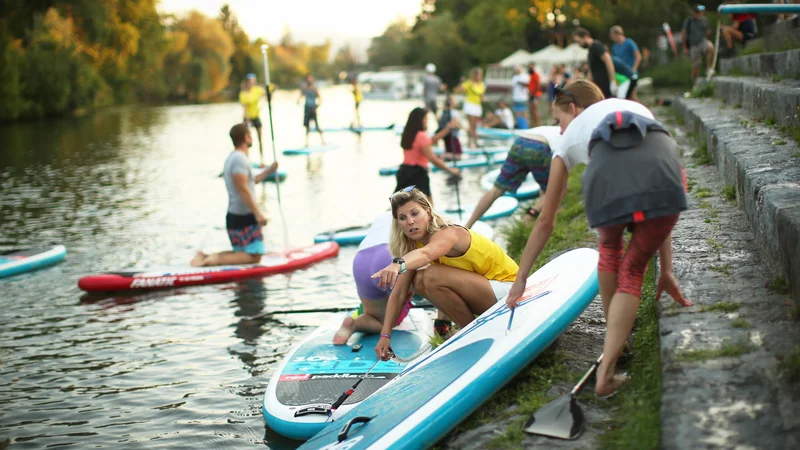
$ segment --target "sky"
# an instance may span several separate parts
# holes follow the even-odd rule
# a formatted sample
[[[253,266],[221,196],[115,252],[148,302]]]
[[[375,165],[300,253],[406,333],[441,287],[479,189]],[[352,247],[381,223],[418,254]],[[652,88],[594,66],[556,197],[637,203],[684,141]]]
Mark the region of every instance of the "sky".
[[[335,49],[349,42],[358,52],[365,52],[371,37],[381,35],[388,24],[401,17],[411,21],[421,10],[421,0],[160,0],[158,8],[160,12],[182,14],[194,9],[214,18],[223,4],[228,3],[238,18],[240,24],[252,39],[261,37],[271,42],[278,40],[288,25],[296,40],[314,44],[323,43],[326,37],[331,39]]]

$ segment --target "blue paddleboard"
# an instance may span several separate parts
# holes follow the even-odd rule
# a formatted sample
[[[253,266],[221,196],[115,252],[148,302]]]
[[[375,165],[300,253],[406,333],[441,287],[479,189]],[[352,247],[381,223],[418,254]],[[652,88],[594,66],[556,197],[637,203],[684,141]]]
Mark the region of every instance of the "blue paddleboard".
[[[378,361],[374,351],[379,339],[377,334],[367,335],[356,332],[345,345],[334,346],[332,340],[346,315],[336,315],[312,333],[292,349],[273,374],[264,395],[262,411],[265,422],[273,430],[285,436],[295,439],[309,439],[325,427],[328,417],[325,408],[331,405]],[[426,348],[430,348],[429,339],[433,334],[432,319],[426,310],[411,309],[407,317],[392,331],[392,349],[398,356],[405,357],[424,352]],[[392,360],[378,363],[347,400],[336,411],[347,412],[386,384],[407,366],[407,362]]]
[[[13,275],[36,270],[53,265],[63,260],[66,255],[66,248],[62,245],[56,245],[56,246],[9,251],[0,253],[0,278],[8,277]]]
[[[479,137],[486,139],[511,139],[517,137],[517,134],[512,130],[505,129],[485,128],[479,127],[475,130]]]
[[[504,196],[500,196],[479,220],[493,220],[505,217],[511,216],[518,207],[519,206],[519,202],[516,198]],[[461,206],[462,216],[468,219],[472,214],[475,208],[476,204],[462,204]],[[453,205],[445,210],[449,215],[458,214],[458,209],[457,205]]]
[[[465,169],[481,167],[488,167],[495,164],[502,163],[505,159],[508,153],[504,152],[502,153],[498,153],[487,156],[477,155],[454,162],[446,162],[447,167],[454,167],[454,165],[460,169]],[[399,166],[383,167],[379,169],[379,175],[384,176],[388,176],[395,175],[399,169]],[[429,167],[432,172],[439,172],[441,169],[429,163]]]
[[[282,182],[287,178],[288,174],[283,169],[278,169],[278,171],[268,176],[263,182],[276,182],[276,176],[278,177],[278,181]],[[266,168],[261,166],[261,164],[255,162],[251,162],[251,167],[253,170],[254,177],[261,173]],[[221,172],[217,177],[222,177],[225,175]]]
[[[503,195],[513,197],[519,200],[530,199],[538,197],[540,194],[540,187],[534,179],[532,174],[529,172],[525,179],[515,193],[506,191]],[[494,183],[500,173],[501,169],[495,169],[484,175],[481,179],[481,186],[486,191],[490,190],[494,185]]]
[[[317,234],[314,239],[314,243],[319,243],[333,241],[337,243],[341,246],[359,245],[367,235],[370,225],[352,227],[339,230],[335,230]],[[478,232],[491,240],[494,238],[494,229],[483,221],[477,221],[472,228]],[[458,220],[457,211],[453,214],[445,214],[445,217],[456,223],[462,224],[468,220],[470,216],[463,215],[463,220]]]
[[[510,313],[504,298],[433,351],[411,363],[379,391],[346,413],[333,413],[332,422],[299,449],[305,450],[318,449],[376,450],[393,449],[418,449],[430,447],[466,418],[553,343],[580,315],[598,294],[597,271],[598,252],[591,249],[577,249],[560,256],[529,277],[523,297],[516,309],[511,329],[507,331]]]
[[[322,153],[337,150],[339,146],[333,145],[320,145],[318,146],[313,146],[301,148],[293,149],[287,149],[283,150],[283,154],[288,156],[297,155],[308,155],[318,153]]]
[[[509,146],[505,146],[479,147],[462,147],[462,154],[469,155],[494,155],[509,152]],[[433,152],[438,155],[442,155],[446,153],[444,149],[437,147]]]
[[[392,131],[396,125],[392,124],[387,126],[378,126],[356,127],[343,127],[323,129],[323,133],[338,132],[343,132],[348,131],[356,133],[361,133],[369,131]],[[311,132],[316,132],[317,130],[315,129]]]

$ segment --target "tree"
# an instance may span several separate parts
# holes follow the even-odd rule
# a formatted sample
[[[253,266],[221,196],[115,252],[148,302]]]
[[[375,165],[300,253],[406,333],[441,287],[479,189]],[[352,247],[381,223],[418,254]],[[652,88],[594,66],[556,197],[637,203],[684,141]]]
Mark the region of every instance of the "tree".
[[[192,11],[183,19],[176,24],[176,31],[181,31],[185,33],[188,39],[184,48],[179,51],[189,53],[188,72],[181,82],[190,99],[202,101],[210,99],[227,86],[229,76],[231,71],[230,58],[234,51],[234,46],[231,38],[225,31],[221,23],[196,11]]]
[[[429,63],[434,63],[437,67],[437,73],[447,85],[455,85],[463,73],[467,70],[470,63],[466,45],[462,39],[459,31],[460,27],[448,11],[430,18],[415,27],[409,42],[409,62],[420,66]]]
[[[381,36],[376,37],[372,39],[371,44],[368,50],[368,60],[370,65],[377,68],[384,66],[388,66],[404,64],[408,50],[408,41],[409,29],[404,21],[398,20],[389,25]]]

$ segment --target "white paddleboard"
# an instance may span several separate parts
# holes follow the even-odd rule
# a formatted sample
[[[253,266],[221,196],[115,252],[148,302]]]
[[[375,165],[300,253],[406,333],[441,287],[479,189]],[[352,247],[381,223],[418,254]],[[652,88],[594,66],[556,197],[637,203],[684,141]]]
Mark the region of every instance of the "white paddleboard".
[[[479,220],[494,220],[512,215],[519,205],[519,201],[513,197],[503,196],[497,199],[492,205],[483,215]],[[461,207],[462,215],[467,221],[472,214],[477,204],[462,204]],[[449,216],[458,214],[458,205],[451,205],[446,211]]]
[[[598,291],[597,271],[598,253],[591,249],[577,249],[556,258],[528,278],[524,299],[517,308],[510,332],[506,333],[510,311],[503,299],[432,352],[409,365],[403,372],[362,403],[347,413],[333,415],[334,422],[303,445],[300,449],[350,450],[419,449],[431,446],[468,416],[557,339],[594,299]]]

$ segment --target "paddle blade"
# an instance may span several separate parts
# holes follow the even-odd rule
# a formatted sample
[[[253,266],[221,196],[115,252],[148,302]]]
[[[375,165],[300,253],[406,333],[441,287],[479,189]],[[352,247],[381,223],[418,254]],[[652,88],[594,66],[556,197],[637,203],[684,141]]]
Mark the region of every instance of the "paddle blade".
[[[582,411],[575,398],[570,395],[565,395],[544,406],[533,415],[524,426],[524,430],[528,433],[568,440],[573,440],[579,438],[585,427],[585,418]]]

